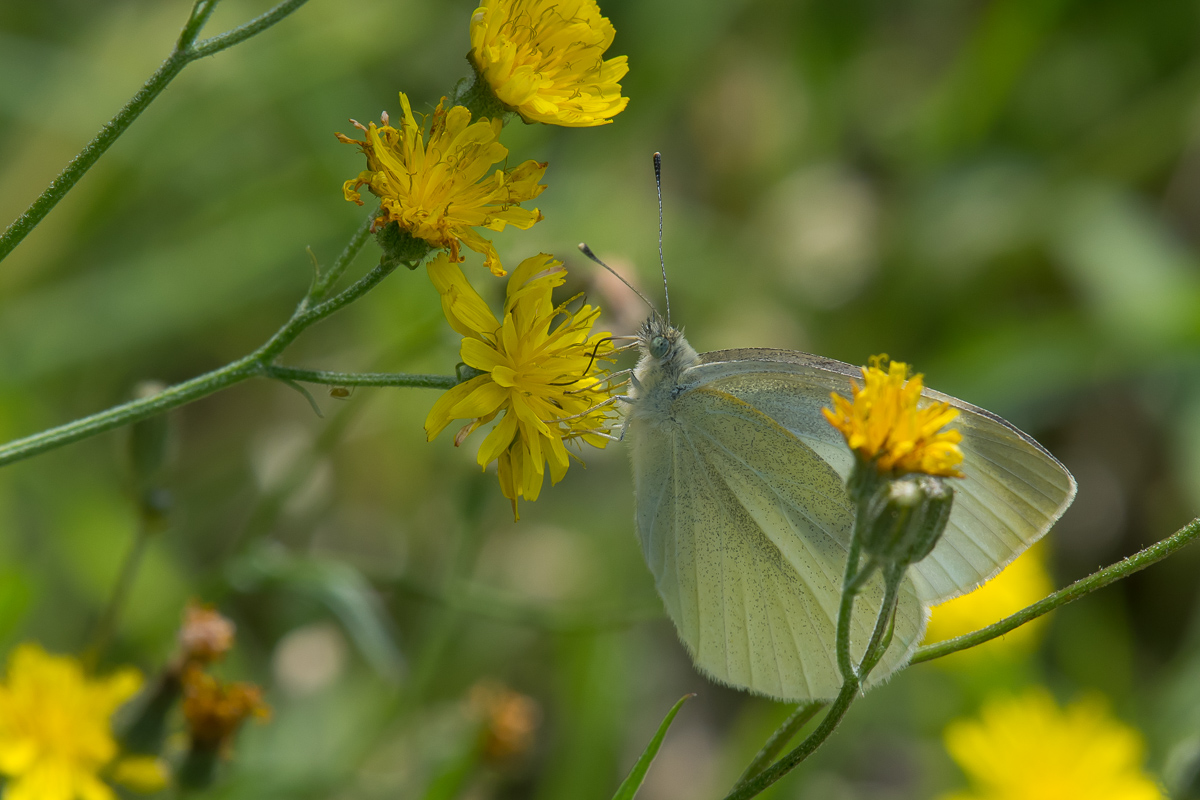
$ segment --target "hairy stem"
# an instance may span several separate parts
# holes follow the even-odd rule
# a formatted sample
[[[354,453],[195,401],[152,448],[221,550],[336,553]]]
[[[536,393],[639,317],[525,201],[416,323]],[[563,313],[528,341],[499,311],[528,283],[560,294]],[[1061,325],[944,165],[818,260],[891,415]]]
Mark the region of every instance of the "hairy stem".
[[[921,663],[976,646],[1002,635],[1054,609],[1078,599],[1164,559],[1196,539],[1200,534],[1200,518],[1192,521],[1171,536],[1119,562],[1090,575],[991,625],[974,632],[933,644],[918,648],[911,663]]]
[[[299,380],[337,385],[362,385],[431,388],[448,388],[456,384],[454,377],[422,375],[333,373],[275,366],[273,362],[284,349],[308,327],[358,299],[380,282],[394,269],[394,265],[379,265],[342,292],[314,305],[311,292],[298,306],[289,321],[255,352],[210,372],[171,387],[153,396],[137,399],[51,429],[0,446],[0,467],[118,427],[138,421],[209,395],[252,377],[265,377],[288,381]],[[367,238],[356,235],[340,259],[349,263],[365,243]]]
[[[789,753],[753,778],[734,787],[724,800],[746,800],[759,794],[804,761],[823,744],[836,729],[857,696],[871,669],[880,659],[890,640],[886,635],[898,597],[904,569],[888,569],[884,596],[868,646],[858,669],[843,669],[845,675],[841,689],[816,729]],[[855,591],[843,591],[843,600],[838,621],[839,663],[842,649],[841,642],[845,639],[849,651],[849,624]],[[846,584],[848,588],[852,584],[854,575],[852,561],[848,564]],[[849,603],[844,600],[848,596],[852,597]],[[856,535],[852,540],[852,549],[856,539]]]
[[[266,29],[299,8],[307,0],[287,0],[251,22],[219,36],[196,43],[199,33],[215,9],[216,0],[198,0],[182,30],[175,47],[162,64],[126,104],[69,163],[29,207],[0,234],[0,262],[4,259],[43,219],[180,72],[192,61],[230,47]]]
[[[745,783],[758,775],[770,765],[798,732],[823,708],[828,704],[824,701],[812,701],[799,705],[770,737],[753,759],[738,780],[738,785]]]

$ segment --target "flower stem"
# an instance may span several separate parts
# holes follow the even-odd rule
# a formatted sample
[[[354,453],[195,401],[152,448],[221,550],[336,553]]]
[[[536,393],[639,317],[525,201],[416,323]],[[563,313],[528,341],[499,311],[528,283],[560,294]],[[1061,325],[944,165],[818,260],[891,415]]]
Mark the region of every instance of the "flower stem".
[[[806,759],[822,745],[835,730],[858,695],[862,686],[874,665],[879,661],[890,640],[886,633],[890,627],[905,569],[901,567],[887,570],[884,595],[870,640],[858,669],[843,669],[846,674],[840,691],[816,729],[788,754],[753,778],[736,786],[724,800],[746,800],[759,794],[780,779]],[[849,650],[849,628],[855,590],[844,591],[838,622],[839,666],[843,639],[847,642],[846,651]],[[849,562],[845,584],[849,587],[854,576],[853,563]]]
[[[262,377],[344,385],[399,386],[426,388],[447,388],[456,384],[454,377],[442,376],[391,374],[371,374],[359,375],[280,367],[273,363],[280,353],[308,327],[361,297],[394,270],[394,265],[379,265],[342,292],[315,305],[311,304],[312,292],[302,300],[289,320],[261,347],[253,353],[210,372],[166,389],[149,397],[137,399],[71,422],[0,446],[0,467],[118,427],[138,421],[209,395],[252,377]],[[355,235],[338,261],[350,262],[365,243],[368,237]]]
[[[0,234],[0,262],[4,259],[40,222],[181,71],[187,64],[236,44],[266,29],[299,8],[307,0],[287,0],[254,20],[228,32],[196,44],[199,33],[215,9],[216,0],[197,0],[173,50],[154,73],[126,104],[69,163],[33,203]]]
[[[449,389],[457,385],[457,380],[454,376],[396,373],[348,373],[275,366],[264,367],[263,376],[271,378],[335,386],[357,386]]]
[[[939,658],[955,652],[973,647],[1002,635],[1036,618],[1162,560],[1193,541],[1200,535],[1200,518],[1197,518],[1169,537],[1119,562],[1081,579],[1000,621],[977,631],[940,642],[918,648],[911,662],[915,664]]]
[[[828,704],[824,701],[812,701],[799,705],[770,737],[759,752],[757,753],[738,780],[738,785],[745,783],[765,770],[798,732],[808,722],[823,708]]]

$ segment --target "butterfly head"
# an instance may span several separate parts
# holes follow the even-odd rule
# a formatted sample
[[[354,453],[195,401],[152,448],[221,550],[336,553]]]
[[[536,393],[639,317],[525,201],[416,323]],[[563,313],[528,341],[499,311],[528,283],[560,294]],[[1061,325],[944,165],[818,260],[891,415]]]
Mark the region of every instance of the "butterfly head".
[[[682,331],[669,325],[663,317],[654,312],[642,325],[637,334],[638,343],[641,356],[637,371],[638,378],[656,382],[654,379],[676,382],[682,371],[698,362],[699,356],[683,336]]]

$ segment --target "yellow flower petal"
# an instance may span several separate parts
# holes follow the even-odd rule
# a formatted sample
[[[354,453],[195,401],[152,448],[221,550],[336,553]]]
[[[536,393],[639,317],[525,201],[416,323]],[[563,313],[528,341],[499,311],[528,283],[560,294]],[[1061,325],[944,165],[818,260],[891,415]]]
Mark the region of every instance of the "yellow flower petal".
[[[499,100],[528,121],[575,127],[603,125],[626,107],[629,99],[622,97],[619,82],[629,70],[625,55],[604,61],[603,56],[616,34],[609,20],[601,15],[595,0],[484,0],[471,18],[471,59],[482,80],[486,80]]]
[[[529,160],[511,171],[491,167],[506,160],[509,152],[498,140],[502,124],[500,120],[470,121],[470,112],[460,105],[446,110],[444,97],[431,116],[428,130],[417,122],[407,97],[401,92],[402,119],[399,128],[371,123],[366,127],[355,123],[366,136],[358,141],[337,133],[340,141],[358,145],[367,159],[367,169],[342,187],[346,200],[363,205],[359,187],[366,186],[380,201],[380,215],[374,223],[377,228],[392,222],[414,237],[449,252],[450,260],[460,261],[460,243],[485,255],[488,268],[499,276],[505,273],[491,242],[474,231],[477,226],[499,231],[508,223],[527,229],[542,218],[538,210],[520,208],[520,203],[533,199],[546,187],[538,184],[547,165]]]
[[[962,461],[962,453],[958,446],[962,436],[957,430],[941,430],[958,416],[958,411],[943,402],[930,402],[922,407],[923,377],[919,374],[909,377],[908,365],[891,361],[885,373],[881,367],[887,356],[873,357],[871,366],[862,368],[863,386],[855,386],[852,401],[836,393],[831,395],[833,409],[822,409],[826,420],[843,434],[849,447],[864,461],[873,463],[879,471],[897,475],[920,473],[949,477],[963,477],[957,467]]]
[[[599,364],[612,359],[613,347],[609,334],[590,333],[600,309],[585,304],[575,311],[553,304],[552,291],[566,280],[561,262],[543,254],[524,260],[509,277],[503,325],[486,332],[471,327],[459,350],[464,363],[486,372],[447,392],[435,404],[425,424],[431,439],[454,418],[475,420],[499,414],[499,420],[481,444],[477,457],[481,467],[496,461],[502,491],[512,502],[517,517],[517,498],[537,499],[548,467],[552,483],[562,480],[571,462],[564,443],[577,440],[604,447],[611,419],[611,408],[600,404],[610,399],[612,391]],[[435,282],[440,291],[459,280],[452,270],[440,267]],[[473,422],[461,433],[458,442],[478,426]]]

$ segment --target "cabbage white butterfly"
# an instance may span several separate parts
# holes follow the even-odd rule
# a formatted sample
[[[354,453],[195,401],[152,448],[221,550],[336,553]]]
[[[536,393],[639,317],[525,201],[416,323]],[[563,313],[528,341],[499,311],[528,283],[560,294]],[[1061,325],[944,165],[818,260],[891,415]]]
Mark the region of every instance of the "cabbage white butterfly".
[[[654,312],[636,335],[640,358],[632,376],[624,434],[630,441],[638,539],[664,605],[699,670],[718,682],[785,701],[832,699],[842,685],[833,642],[853,513],[844,483],[855,461],[840,434],[821,417],[832,391],[848,395],[860,371],[848,364],[800,352],[768,349],[729,350],[698,354],[668,319]],[[930,606],[972,590],[998,572],[1047,531],[1073,500],[1077,486],[1069,471],[1034,440],[993,413],[926,388],[923,397],[958,408],[965,478],[952,481],[956,496],[947,528],[931,555],[910,567],[901,588],[892,644],[868,681],[875,684],[906,664],[922,638]],[[876,614],[860,613],[852,617],[851,650],[857,664],[869,638]],[[859,595],[866,608],[879,608],[883,593],[883,578],[877,573]]]

